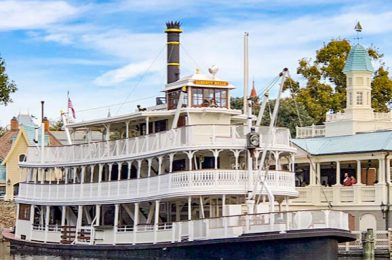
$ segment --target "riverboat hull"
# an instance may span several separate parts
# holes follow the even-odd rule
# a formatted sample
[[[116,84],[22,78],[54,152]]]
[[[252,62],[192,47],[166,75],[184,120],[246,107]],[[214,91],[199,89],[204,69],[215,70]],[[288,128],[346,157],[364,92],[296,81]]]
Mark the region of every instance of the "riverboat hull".
[[[196,241],[186,241],[175,243],[142,244],[134,245],[69,245],[53,243],[47,243],[28,241],[17,239],[12,234],[7,231],[3,232],[3,237],[10,241],[11,247],[11,252],[25,252],[30,254],[43,255],[47,254],[64,256],[101,258],[112,259],[315,259],[322,260],[337,259],[338,255],[338,243],[355,240],[355,236],[348,231],[337,229],[315,229],[313,230],[304,230],[288,231],[284,233],[277,232],[249,234],[234,238],[202,240]]]

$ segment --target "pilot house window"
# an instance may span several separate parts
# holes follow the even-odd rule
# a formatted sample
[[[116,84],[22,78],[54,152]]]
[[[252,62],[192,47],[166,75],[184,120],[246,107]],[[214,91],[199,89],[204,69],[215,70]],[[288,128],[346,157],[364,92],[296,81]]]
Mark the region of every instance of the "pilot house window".
[[[227,107],[227,89],[223,89],[205,88],[204,89],[200,88],[193,88],[192,91],[192,106],[195,107]]]

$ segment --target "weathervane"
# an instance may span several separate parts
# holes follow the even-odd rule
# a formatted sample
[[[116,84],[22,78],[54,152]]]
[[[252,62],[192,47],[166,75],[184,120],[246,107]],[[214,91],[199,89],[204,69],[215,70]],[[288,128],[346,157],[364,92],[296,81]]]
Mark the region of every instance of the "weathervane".
[[[357,33],[357,36],[353,39],[356,39],[358,42],[359,44],[359,40],[363,38],[359,36],[361,35],[360,34],[362,31],[362,27],[359,21],[358,21],[355,27],[356,28],[354,28]]]

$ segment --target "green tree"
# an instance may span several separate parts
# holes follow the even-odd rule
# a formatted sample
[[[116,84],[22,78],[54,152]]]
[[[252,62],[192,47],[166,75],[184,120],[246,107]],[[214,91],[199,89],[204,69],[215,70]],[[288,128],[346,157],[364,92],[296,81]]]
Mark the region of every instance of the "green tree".
[[[64,124],[62,119],[60,119],[54,122],[51,122],[49,130],[52,131],[62,131],[63,129]]]
[[[0,56],[0,105],[6,105],[11,102],[12,102],[11,95],[13,93],[17,90],[16,84],[11,80],[8,77],[5,66],[5,62]]]
[[[315,60],[303,58],[299,61],[299,65],[297,69],[297,74],[301,75],[305,80],[303,87],[297,82],[291,80],[286,83],[286,87],[290,89],[292,93],[298,102],[303,104],[312,118],[314,118],[316,123],[320,124],[325,121],[326,114],[330,109],[334,112],[342,111],[346,106],[346,77],[343,70],[349,52],[351,48],[349,41],[345,39],[341,40],[334,39],[316,52]],[[381,84],[384,84],[390,81],[388,74],[382,65],[375,75],[375,79],[379,78],[375,84],[380,85],[372,91],[372,98],[378,97],[378,102],[373,102],[372,104],[375,111],[385,111],[387,104],[392,98],[392,91],[385,94]],[[379,61],[382,56],[375,48],[369,48],[368,52],[372,60]]]
[[[392,82],[390,78],[389,77],[389,73],[385,70],[383,66],[382,65],[375,73],[372,83],[372,89],[371,93],[372,97],[372,107],[374,108],[375,112],[388,112],[389,110],[388,105],[392,104],[391,103],[392,91]]]
[[[287,98],[281,99],[280,104],[279,110],[276,122],[276,126],[289,128],[291,135],[295,138],[296,128],[298,126],[312,125],[316,121],[311,117],[303,104],[296,102],[294,98]],[[263,116],[262,125],[269,125],[270,121],[270,116],[274,107],[276,101],[272,99],[267,106]]]
[[[312,125],[315,121],[309,114],[305,108],[304,104],[299,103],[293,98],[290,97],[288,98],[281,99],[280,104],[276,125],[281,127],[285,127],[289,128],[292,136],[296,136],[295,135],[296,126]],[[275,100],[270,100],[266,107],[261,124],[264,125],[269,125],[270,121],[270,114],[272,114],[272,111],[275,104]],[[242,97],[231,98],[231,109],[242,109],[243,99]],[[253,114],[258,115],[259,110],[260,106],[259,101],[254,105]]]

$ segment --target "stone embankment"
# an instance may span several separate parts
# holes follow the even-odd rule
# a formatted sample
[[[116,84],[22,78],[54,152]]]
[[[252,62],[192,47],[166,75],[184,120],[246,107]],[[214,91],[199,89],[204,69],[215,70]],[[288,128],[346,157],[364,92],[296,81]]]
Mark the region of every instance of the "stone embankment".
[[[16,214],[16,206],[14,202],[0,200],[0,238],[2,238],[1,232],[3,228],[8,228],[13,227],[15,226]]]

